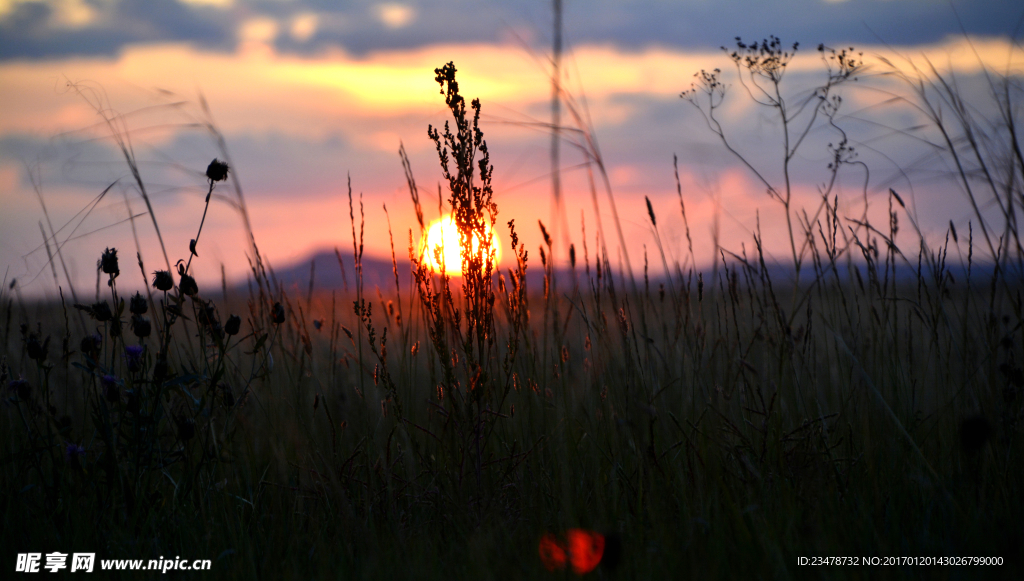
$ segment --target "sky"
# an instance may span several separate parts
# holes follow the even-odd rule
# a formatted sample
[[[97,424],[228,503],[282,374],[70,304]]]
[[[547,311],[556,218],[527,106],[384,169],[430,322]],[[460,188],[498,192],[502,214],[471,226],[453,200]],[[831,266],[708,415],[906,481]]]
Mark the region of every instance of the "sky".
[[[857,0],[692,0],[660,1],[564,0],[562,185],[565,209],[553,215],[550,183],[551,1],[483,0],[382,2],[290,0],[0,0],[0,271],[27,293],[52,297],[69,280],[85,294],[95,289],[95,263],[106,246],[119,248],[133,285],[142,284],[134,256],[138,243],[148,272],[165,267],[151,216],[119,148],[123,144],[135,160],[172,263],[187,256],[204,208],[206,164],[226,154],[232,166],[231,180],[216,187],[193,266],[201,283],[244,279],[250,264],[235,192],[242,191],[257,245],[280,268],[326,248],[351,252],[348,183],[366,210],[366,253],[380,257],[408,254],[409,238],[420,239],[398,150],[404,144],[430,217],[439,215],[436,193],[442,174],[426,128],[449,119],[432,70],[453,60],[463,94],[483,102],[481,125],[491,150],[500,239],[507,244],[509,218],[535,258],[541,239],[538,218],[557,232],[560,262],[570,242],[591,261],[603,234],[611,262],[642,271],[645,258],[656,275],[665,263],[706,268],[715,257],[715,239],[729,251],[751,252],[753,232],[760,226],[769,258],[785,264],[790,251],[782,206],[770,198],[751,167],[775,185],[784,181],[780,127],[773,110],[753,103],[724,47],[777,35],[786,47],[800,43],[782,85],[788,102],[799,103],[827,78],[822,54],[850,47],[866,68],[835,92],[844,98],[835,119],[857,155],[841,168],[833,190],[844,217],[868,217],[886,224],[890,187],[908,201],[900,241],[916,246],[913,226],[938,245],[951,221],[960,229],[976,218],[907,86],[893,72],[932,65],[951,77],[979,119],[993,117],[987,81],[994,72],[1012,80],[1018,100],[1024,66],[1020,42],[1024,9],[1015,1]],[[790,163],[794,207],[816,213],[839,131],[818,119]],[[698,71],[718,68],[729,89],[716,115],[739,157],[730,153],[691,103],[680,98]],[[592,193],[585,162],[598,152],[609,179]],[[694,249],[690,255],[674,173],[675,155]],[[69,269],[48,262],[44,234],[52,252],[59,246]],[[657,217],[657,229],[649,221],[645,196]]]

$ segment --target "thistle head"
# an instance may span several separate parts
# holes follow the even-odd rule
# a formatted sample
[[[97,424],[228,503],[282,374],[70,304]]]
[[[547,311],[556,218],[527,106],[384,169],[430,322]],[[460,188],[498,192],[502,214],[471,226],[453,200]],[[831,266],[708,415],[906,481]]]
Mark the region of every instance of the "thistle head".
[[[215,158],[209,165],[206,171],[206,177],[213,182],[222,181],[227,180],[229,168],[228,164]]]
[[[165,271],[155,271],[152,283],[153,287],[161,291],[168,291],[172,289],[174,284],[173,277],[169,271],[163,270]]]
[[[106,274],[111,275],[111,278],[116,278],[119,274],[119,268],[117,254],[117,250],[114,248],[106,248],[97,263],[97,268],[101,270]]]
[[[142,315],[146,313],[148,309],[148,304],[145,298],[138,292],[130,299],[129,307],[130,313],[134,315]]]

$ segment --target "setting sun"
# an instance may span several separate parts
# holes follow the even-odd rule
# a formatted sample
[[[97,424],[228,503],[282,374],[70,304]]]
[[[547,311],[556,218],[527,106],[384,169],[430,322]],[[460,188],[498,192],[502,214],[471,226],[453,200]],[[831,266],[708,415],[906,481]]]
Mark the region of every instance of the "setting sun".
[[[432,271],[441,272],[441,263],[438,259],[438,255],[435,249],[441,249],[441,260],[444,264],[444,269],[448,275],[457,276],[462,274],[462,256],[460,250],[460,238],[458,228],[451,218],[451,214],[431,223],[428,227],[424,242],[421,251],[423,259]],[[493,263],[496,266],[500,260],[501,255],[500,246],[497,242],[496,236],[491,235],[494,240],[491,251]],[[473,251],[478,250],[480,242],[478,236],[473,236]],[[490,231],[489,225],[486,230]]]

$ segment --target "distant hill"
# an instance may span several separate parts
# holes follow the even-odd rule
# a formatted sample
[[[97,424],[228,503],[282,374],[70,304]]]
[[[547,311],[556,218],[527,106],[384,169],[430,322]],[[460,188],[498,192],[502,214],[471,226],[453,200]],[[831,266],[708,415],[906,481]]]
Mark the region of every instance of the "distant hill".
[[[355,289],[356,275],[354,261],[351,250],[340,252],[341,262],[334,250],[320,250],[306,258],[280,268],[273,268],[273,276],[288,291],[308,292],[312,274],[314,291]],[[392,292],[395,284],[394,265],[391,260],[364,255],[362,262],[362,271],[364,290],[371,291],[378,286],[383,292]],[[398,256],[396,261],[401,289],[404,294],[412,286],[411,264],[407,256]],[[539,263],[528,268],[527,284],[532,288],[541,288],[543,274]],[[501,271],[507,273],[508,264],[504,264]]]
[[[273,276],[286,290],[306,294],[312,273],[314,291],[355,289],[356,274],[351,250],[341,252],[341,264],[333,250],[322,250],[314,253],[309,257],[273,270]],[[371,292],[378,287],[385,293],[391,293],[395,283],[392,260],[368,256],[363,256],[363,273],[364,289]],[[774,284],[784,286],[795,279],[795,271],[790,265],[768,265],[767,270]],[[532,252],[528,271],[527,284],[530,289],[541,290],[543,283],[543,271],[539,261]],[[398,257],[397,262],[399,281],[403,294],[412,286],[411,267],[408,257]],[[971,278],[976,283],[988,282],[994,273],[994,265],[985,263],[972,265]],[[904,284],[916,281],[916,266],[897,265],[895,272],[896,280]],[[967,270],[965,265],[947,263],[946,270],[953,278],[955,284],[959,284],[966,280]],[[838,270],[839,279],[845,282],[853,282],[857,275],[843,263]],[[652,289],[663,280],[661,267],[650,269],[649,275]],[[567,270],[558,270],[555,275],[559,281],[572,280],[572,273]],[[869,280],[866,266],[862,263],[855,265],[865,283]],[[703,271],[706,283],[710,283],[712,268],[709,264]],[[1004,276],[1011,280],[1021,280],[1020,273],[1004,272]],[[801,277],[804,283],[808,282],[811,267],[809,262]],[[925,264],[926,281],[935,283],[931,269]],[[643,286],[643,274],[637,274],[637,283]],[[584,277],[583,269],[578,264],[577,276]],[[506,261],[501,270],[507,274],[509,265]],[[739,283],[744,284],[744,277],[740,274]],[[734,263],[730,262],[730,268],[735,267]]]

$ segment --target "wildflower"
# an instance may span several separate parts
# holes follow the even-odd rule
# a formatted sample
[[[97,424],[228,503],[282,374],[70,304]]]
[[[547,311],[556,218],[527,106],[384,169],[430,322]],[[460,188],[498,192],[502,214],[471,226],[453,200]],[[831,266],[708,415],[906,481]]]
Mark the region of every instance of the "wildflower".
[[[106,248],[100,259],[97,263],[97,268],[102,270],[105,273],[111,275],[111,278],[116,278],[119,274],[117,252],[115,248]]]
[[[164,292],[171,290],[174,284],[172,274],[168,271],[155,271],[152,283],[153,287]]]
[[[214,182],[226,180],[228,175],[229,167],[227,163],[222,162],[215,158],[209,165],[206,172],[207,178]]]
[[[140,338],[140,339],[148,337],[151,333],[152,328],[149,319],[138,315],[133,315],[131,320],[132,328],[136,337]]]
[[[583,575],[592,571],[600,564],[605,561],[604,556],[606,545],[606,539],[605,535],[592,531],[581,529],[570,529],[566,534],[565,541],[547,532],[541,539],[538,549],[541,560],[545,567],[551,572],[566,568],[567,561],[575,575]]]
[[[236,335],[240,329],[241,319],[236,315],[231,315],[224,326],[224,330],[227,335],[232,336]]]
[[[276,302],[273,306],[271,315],[272,322],[276,324],[282,324],[285,320],[285,311],[282,304],[280,302]]]
[[[144,315],[148,310],[148,304],[145,298],[137,291],[136,293],[131,299],[129,308],[131,314],[138,315]]]
[[[142,365],[142,356],[144,351],[144,347],[140,345],[129,345],[125,347],[125,358],[129,371],[136,372],[140,370]]]

